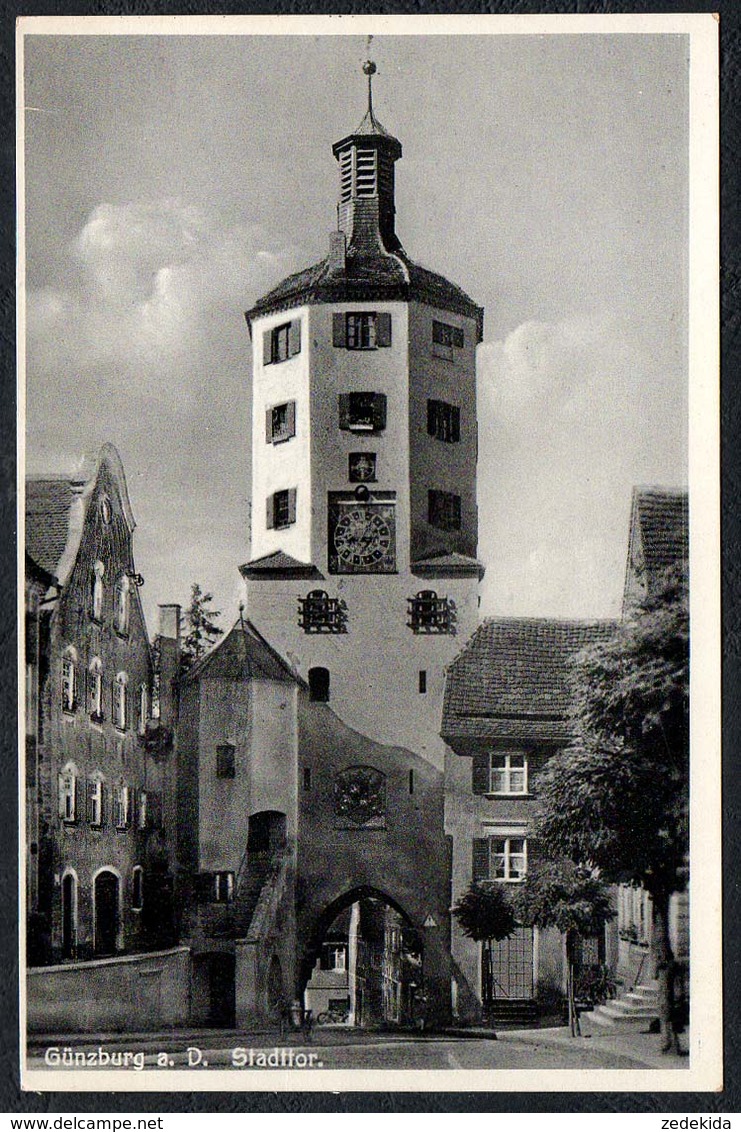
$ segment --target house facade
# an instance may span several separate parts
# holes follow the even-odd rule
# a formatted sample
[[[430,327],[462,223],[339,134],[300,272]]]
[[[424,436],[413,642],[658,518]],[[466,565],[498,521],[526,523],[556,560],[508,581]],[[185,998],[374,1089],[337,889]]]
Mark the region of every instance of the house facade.
[[[538,851],[531,834],[535,801],[534,780],[546,761],[569,742],[570,693],[568,667],[575,654],[610,631],[613,623],[511,618],[486,619],[448,670],[441,732],[450,749],[445,768],[445,829],[452,842],[451,898],[455,905],[474,882],[491,881],[512,889],[523,880]],[[451,938],[455,1009],[460,1020],[473,1021],[517,1008],[524,1015],[534,1010],[536,1000],[546,1003],[558,1000],[563,993],[565,972],[562,936],[556,931],[519,927],[511,937],[492,947],[491,970],[485,969],[490,952],[463,934],[454,917]],[[611,962],[602,940],[593,957],[594,962]]]
[[[26,673],[26,791],[28,954],[30,966],[110,956],[171,941],[174,933],[168,871],[168,852],[163,805],[167,751],[152,750],[151,702],[154,669],[138,591],[142,581],[133,559],[134,521],[120,458],[112,445],[106,445],[73,476],[29,478],[26,485]]]

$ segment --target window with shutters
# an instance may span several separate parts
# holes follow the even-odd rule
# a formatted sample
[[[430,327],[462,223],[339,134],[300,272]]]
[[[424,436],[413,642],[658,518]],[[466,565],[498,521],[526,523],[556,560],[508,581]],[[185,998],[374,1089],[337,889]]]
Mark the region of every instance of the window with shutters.
[[[333,315],[333,347],[354,350],[371,350],[390,347],[392,342],[392,315],[388,312],[375,312],[362,311],[358,312],[338,312]]]
[[[425,590],[417,593],[415,597],[407,599],[407,624],[414,633],[455,633],[455,603],[447,597],[439,597],[435,591]]]
[[[113,684],[113,721],[116,728],[121,731],[126,730],[127,726],[128,698],[128,679],[125,672],[119,672],[116,677]]]
[[[115,786],[113,793],[113,824],[117,829],[122,830],[129,828],[131,821],[131,795],[129,786],[125,782]]]
[[[78,691],[77,684],[77,654],[71,646],[64,653],[62,657],[61,678],[61,705],[64,712],[69,713],[75,712],[77,708]]]
[[[88,673],[88,709],[90,717],[93,722],[100,723],[103,719],[103,686],[102,661],[96,656],[90,663]]]
[[[296,409],[295,400],[270,407],[266,412],[266,439],[267,443],[277,444],[288,440],[295,436],[296,430]]]
[[[455,443],[460,441],[460,407],[439,400],[429,399],[427,403],[427,431],[429,435],[444,442]]]
[[[136,865],[132,871],[132,898],[131,905],[133,910],[137,911],[143,909],[144,899],[144,871],[142,866]]]
[[[488,880],[502,882],[521,882],[527,874],[527,838],[523,835],[505,834],[473,839],[473,879],[475,883]]]
[[[523,752],[492,752],[490,756],[489,781],[489,793],[496,794],[527,794],[527,755]]]
[[[78,819],[77,794],[77,771],[73,764],[67,764],[59,774],[58,779],[58,815],[63,822],[74,823]]]
[[[216,747],[216,777],[224,779],[233,779],[235,776],[235,746],[230,743],[224,743]]]
[[[296,489],[286,489],[274,493],[267,499],[267,514],[266,519],[268,529],[284,529],[296,522]]]
[[[386,428],[386,410],[387,400],[385,394],[364,391],[339,395],[339,425],[341,429],[357,432],[379,432]]]
[[[461,498],[457,494],[436,490],[428,490],[428,523],[437,529],[449,531],[461,529]]]
[[[89,824],[93,827],[101,827],[104,821],[103,792],[104,788],[103,783],[100,777],[97,776],[88,780],[87,787],[87,819]]]
[[[319,590],[309,591],[305,598],[299,598],[299,626],[307,633],[347,633],[347,607],[345,602],[341,599],[330,597],[325,591]]]
[[[432,351],[433,355],[452,361],[455,357],[455,350],[464,347],[464,329],[433,319],[432,328]]]
[[[263,343],[263,364],[267,365],[280,363],[300,353],[301,347],[301,321],[297,319],[289,322],[282,324],[264,332]]]

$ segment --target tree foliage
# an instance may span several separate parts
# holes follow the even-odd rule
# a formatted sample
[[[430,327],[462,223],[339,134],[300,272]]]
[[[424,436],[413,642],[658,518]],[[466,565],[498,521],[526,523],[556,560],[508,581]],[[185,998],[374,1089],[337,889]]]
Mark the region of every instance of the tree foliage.
[[[182,645],[181,654],[181,666],[185,672],[208,651],[224,632],[216,623],[216,619],[221,616],[220,612],[209,607],[214,599],[211,593],[203,591],[198,583],[192,583],[191,588],[191,598],[189,608],[182,613],[181,624]]]
[[[555,927],[562,933],[574,932],[583,937],[595,936],[601,933],[606,923],[615,916],[607,887],[603,881],[590,870],[566,858],[555,860],[544,860],[531,866],[523,882],[518,886],[514,896],[514,910],[520,922],[541,928]]]
[[[453,914],[460,924],[464,935],[478,942],[493,940],[501,941],[511,935],[517,925],[512,906],[501,885],[494,882],[474,882],[452,910]]]
[[[536,832],[549,856],[570,856],[574,861],[598,867],[606,880],[642,883],[651,894],[674,891],[688,851],[689,712],[689,626],[686,573],[675,570],[668,572],[659,591],[636,605],[608,636],[584,651],[575,662],[574,679],[573,741],[570,747],[550,760],[538,778],[539,810]]]

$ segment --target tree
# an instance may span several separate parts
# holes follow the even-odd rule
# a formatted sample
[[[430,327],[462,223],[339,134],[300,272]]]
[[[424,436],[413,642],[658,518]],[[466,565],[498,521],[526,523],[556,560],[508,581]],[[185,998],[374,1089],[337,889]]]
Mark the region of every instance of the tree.
[[[652,945],[659,987],[659,1009],[665,1050],[677,1045],[673,1019],[674,960],[669,939],[669,904],[672,893],[683,886],[688,853],[689,737],[689,629],[687,576],[685,569],[675,568],[666,572],[655,592],[633,607],[606,637],[583,652],[576,662],[572,745],[549,761],[537,782],[540,812],[535,830],[549,856],[563,855],[600,871],[604,879],[614,883],[638,883],[651,895],[654,910]]]
[[[518,925],[510,902],[504,891],[503,886],[495,882],[474,882],[452,910],[465,936],[483,944],[484,991],[483,998],[490,1002],[493,996],[492,977],[492,943],[509,937]]]
[[[199,584],[193,583],[191,587],[191,598],[189,608],[181,614],[181,632],[182,636],[181,667],[182,671],[186,671],[208,651],[224,631],[214,622],[221,614],[209,607],[214,598],[212,594],[203,592]]]
[[[567,996],[570,1028],[572,1036],[581,1032],[575,1005],[574,983],[575,950],[578,937],[592,937],[601,934],[605,925],[614,915],[607,887],[592,871],[566,858],[546,860],[531,866],[523,882],[514,893],[514,908],[519,920],[524,924],[542,928],[555,927],[565,935],[567,966]]]

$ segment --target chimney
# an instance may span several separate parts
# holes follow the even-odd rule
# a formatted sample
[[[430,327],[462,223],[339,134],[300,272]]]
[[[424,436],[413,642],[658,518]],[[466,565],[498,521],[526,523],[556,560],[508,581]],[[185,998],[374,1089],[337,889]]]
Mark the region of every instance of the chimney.
[[[346,237],[344,232],[340,231],[332,231],[329,237],[329,268],[331,272],[344,272],[346,268]]]
[[[160,604],[159,609],[159,632],[158,636],[159,652],[159,713],[161,724],[167,727],[174,728],[177,717],[177,682],[180,664],[180,630],[181,608],[178,604]]]

